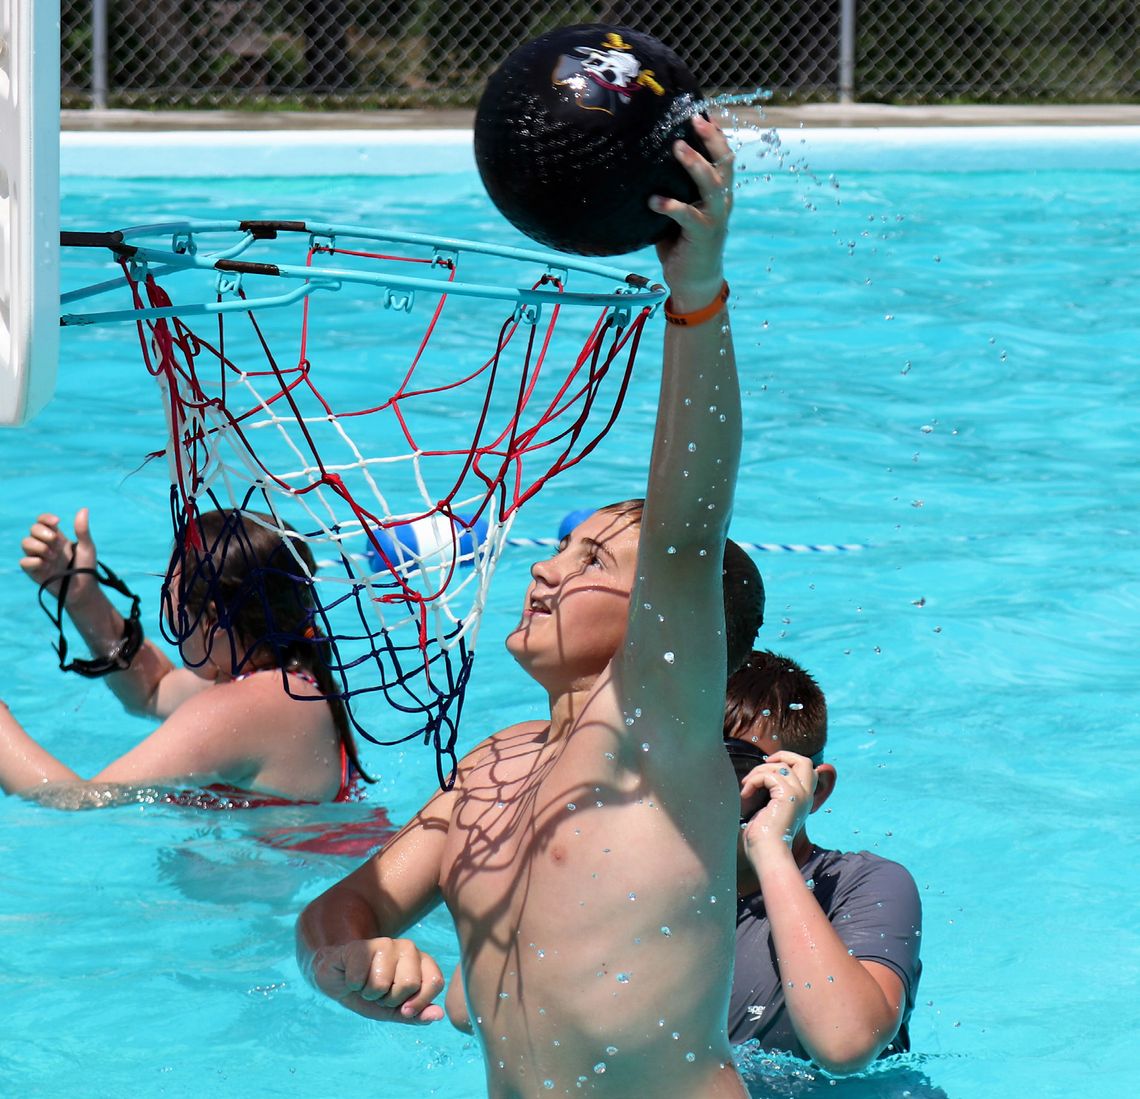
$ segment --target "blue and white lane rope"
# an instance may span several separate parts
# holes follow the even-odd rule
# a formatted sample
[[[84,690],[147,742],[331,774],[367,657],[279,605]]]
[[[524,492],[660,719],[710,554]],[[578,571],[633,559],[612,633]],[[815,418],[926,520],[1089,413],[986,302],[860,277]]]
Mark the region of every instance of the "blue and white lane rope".
[[[445,552],[450,545],[457,551],[456,564],[469,566],[474,564],[479,548],[487,539],[488,525],[485,519],[480,519],[472,525],[461,519],[462,527],[458,537],[451,520],[436,513],[389,529],[379,529],[371,532],[376,545],[370,545],[365,553],[347,555],[354,560],[367,560],[378,572],[388,568],[393,561],[418,560],[428,554],[441,562],[449,555]],[[593,513],[595,509],[583,508],[567,514],[560,523],[556,537],[533,538],[520,536],[507,536],[501,545],[519,548],[549,550],[558,548],[576,526]],[[843,554],[860,551],[868,547],[864,544],[744,543],[738,543],[745,552],[764,553]],[[319,562],[319,567],[326,567],[333,562]]]
[[[862,550],[867,546],[859,544],[787,544],[765,543],[737,543],[747,552],[818,553],[838,554]],[[596,509],[591,507],[584,507],[573,510],[564,516],[557,529],[557,538],[530,539],[519,537],[514,538],[508,537],[505,544],[531,548],[557,547],[562,539],[566,538],[574,528],[594,513]]]
[[[866,544],[793,544],[739,542],[740,547],[748,553],[786,553],[842,555],[862,551],[871,547]],[[551,537],[538,538],[520,537],[507,537],[504,545],[519,548],[548,550],[557,549],[562,540]],[[346,556],[351,560],[366,560],[378,570],[384,566],[374,551],[365,553],[351,553]],[[323,560],[316,563],[319,568],[326,569],[337,564],[332,560]],[[469,555],[460,559],[460,564],[470,564],[474,558]]]
[[[841,554],[861,551],[870,548],[865,544],[791,544],[739,542],[740,547],[747,552]],[[505,545],[524,548],[556,548],[560,543],[560,539],[549,537],[544,538],[508,537]]]

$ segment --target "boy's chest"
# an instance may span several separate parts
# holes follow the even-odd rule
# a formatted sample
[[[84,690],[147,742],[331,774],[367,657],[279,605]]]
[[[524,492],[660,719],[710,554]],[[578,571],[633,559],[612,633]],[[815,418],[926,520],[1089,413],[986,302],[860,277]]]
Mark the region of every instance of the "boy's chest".
[[[568,767],[564,757],[536,752],[501,755],[468,777],[453,812],[442,867],[441,890],[462,935],[466,927],[479,938],[548,932],[570,933],[582,920],[645,918],[651,909],[676,904],[675,891],[707,896],[709,867],[653,793],[602,768]]]

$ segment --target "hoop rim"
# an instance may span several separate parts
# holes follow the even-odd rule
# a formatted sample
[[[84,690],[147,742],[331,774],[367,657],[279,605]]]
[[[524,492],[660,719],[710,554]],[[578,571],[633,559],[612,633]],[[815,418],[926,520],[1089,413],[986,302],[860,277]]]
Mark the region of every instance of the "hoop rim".
[[[61,247],[106,248],[119,260],[138,266],[157,278],[184,271],[211,271],[239,278],[246,274],[279,278],[301,284],[282,294],[217,301],[79,313],[61,313],[61,326],[86,325],[283,306],[309,296],[317,289],[337,290],[345,283],[370,285],[384,291],[384,307],[410,310],[416,291],[503,300],[522,310],[543,305],[608,307],[624,312],[634,305],[655,311],[668,295],[668,288],[641,275],[582,257],[459,238],[376,229],[364,226],[292,219],[252,219],[212,221],[190,219],[137,225],[110,232],[66,231],[60,234]],[[443,281],[385,272],[372,272],[353,268],[254,262],[240,258],[258,242],[276,239],[279,233],[307,234],[310,247],[323,243],[332,248],[338,238],[431,248],[431,266],[444,266],[463,252],[540,265],[545,271],[539,286],[513,286],[455,280]],[[559,290],[545,285],[545,277],[563,282],[571,272],[610,282],[613,288],[606,291]],[[61,307],[122,287],[128,280],[123,275],[61,294]],[[241,234],[232,245],[199,253],[195,236],[225,232]],[[169,248],[144,243],[154,236],[169,236]]]

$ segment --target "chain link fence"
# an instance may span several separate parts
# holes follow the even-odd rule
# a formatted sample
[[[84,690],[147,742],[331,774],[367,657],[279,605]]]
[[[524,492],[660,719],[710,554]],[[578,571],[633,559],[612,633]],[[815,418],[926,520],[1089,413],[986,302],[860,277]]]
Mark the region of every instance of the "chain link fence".
[[[708,92],[770,90],[774,104],[848,100],[895,103],[1030,103],[1140,101],[1137,0],[774,0],[763,4],[737,0],[694,0],[543,4],[505,0],[61,0],[63,107],[242,109],[264,110],[470,107],[476,103],[486,77],[515,45],[559,25],[593,21],[637,27],[660,38],[684,57]]]

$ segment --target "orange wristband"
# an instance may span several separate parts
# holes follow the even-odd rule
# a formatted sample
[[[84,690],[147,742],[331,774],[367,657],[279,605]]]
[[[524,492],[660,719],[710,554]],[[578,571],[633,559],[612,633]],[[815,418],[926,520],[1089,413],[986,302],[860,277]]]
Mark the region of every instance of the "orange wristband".
[[[729,285],[725,279],[716,298],[707,307],[685,314],[680,314],[672,311],[672,299],[671,295],[666,301],[664,307],[665,318],[668,323],[679,326],[694,326],[702,324],[719,315],[729,296]]]

